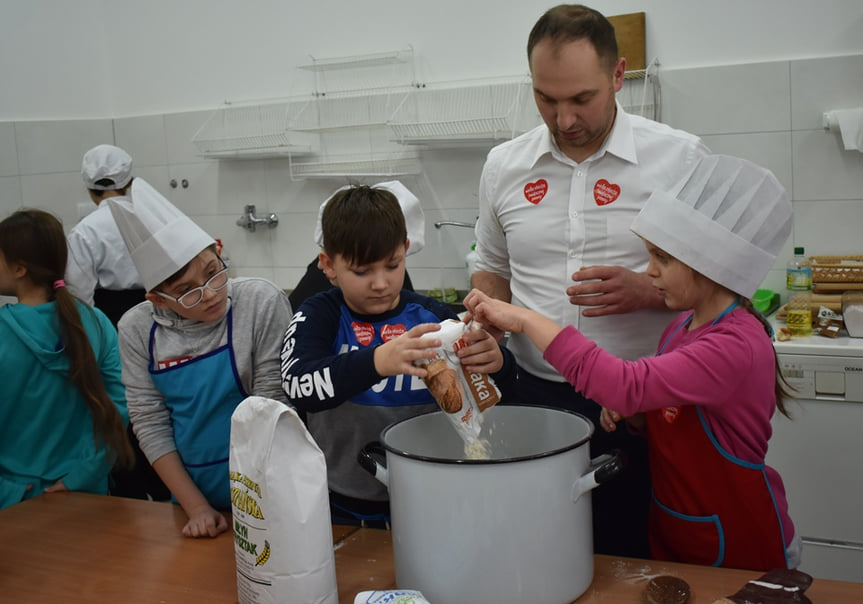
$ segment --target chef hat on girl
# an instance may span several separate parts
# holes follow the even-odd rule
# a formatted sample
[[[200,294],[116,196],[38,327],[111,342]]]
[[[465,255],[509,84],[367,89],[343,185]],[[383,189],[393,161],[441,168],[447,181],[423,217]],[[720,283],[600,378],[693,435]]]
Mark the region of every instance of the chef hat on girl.
[[[115,190],[124,188],[132,178],[132,159],[127,152],[120,148],[112,145],[102,144],[91,149],[83,156],[82,167],[82,178],[87,188],[93,190]]]
[[[206,248],[215,244],[215,240],[143,179],[137,177],[132,183],[130,201],[111,198],[107,200],[113,216],[145,288],[149,292],[182,268]]]
[[[792,206],[787,192],[770,171],[743,159],[720,155],[708,155],[700,159],[692,171],[670,190],[653,192],[633,223],[630,230],[710,279],[749,299],[763,280],[791,232],[792,226]]]
[[[425,217],[418,198],[399,181],[388,181],[374,184],[371,188],[387,190],[395,196],[399,203],[405,216],[407,234],[410,244],[407,255],[415,254],[424,248],[425,228]],[[338,189],[320,205],[314,236],[314,239],[318,246],[323,247],[323,235],[321,222],[324,209],[330,199],[339,192],[352,187],[346,186]]]

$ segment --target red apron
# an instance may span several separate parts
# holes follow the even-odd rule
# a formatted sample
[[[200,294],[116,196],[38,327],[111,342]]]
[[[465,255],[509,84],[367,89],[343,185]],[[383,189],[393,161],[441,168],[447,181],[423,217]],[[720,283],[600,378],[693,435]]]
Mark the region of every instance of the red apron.
[[[787,568],[783,531],[779,514],[765,472],[765,465],[743,461],[727,453],[715,439],[698,406],[687,405],[646,412],[649,452],[653,491],[649,522],[649,538],[652,558],[660,560],[765,571],[775,568]]]

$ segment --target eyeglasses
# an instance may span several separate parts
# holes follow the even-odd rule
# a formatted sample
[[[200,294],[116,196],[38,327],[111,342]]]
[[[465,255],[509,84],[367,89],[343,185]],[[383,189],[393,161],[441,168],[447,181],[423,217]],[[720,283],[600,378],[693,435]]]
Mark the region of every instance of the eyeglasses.
[[[228,282],[227,267],[225,267],[217,272],[201,286],[190,289],[178,297],[174,297],[157,290],[154,292],[165,298],[175,301],[185,308],[188,309],[192,308],[202,301],[206,289],[214,291],[218,291],[224,288]]]

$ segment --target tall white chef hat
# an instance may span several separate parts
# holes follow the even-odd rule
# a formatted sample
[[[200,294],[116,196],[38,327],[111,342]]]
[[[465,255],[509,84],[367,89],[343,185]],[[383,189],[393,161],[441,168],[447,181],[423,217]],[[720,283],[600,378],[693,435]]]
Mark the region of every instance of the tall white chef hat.
[[[415,254],[424,248],[425,228],[425,217],[418,198],[399,181],[388,181],[372,185],[373,188],[387,190],[395,196],[399,203],[405,216],[407,234],[410,244],[407,255]],[[333,196],[340,191],[351,188],[349,185],[335,190],[320,206],[314,236],[314,240],[318,246],[323,246],[323,235],[321,223],[323,212],[326,205]]]
[[[216,241],[143,179],[137,177],[132,183],[130,201],[117,201],[114,197],[107,200],[113,216],[146,290],[151,291],[183,267],[206,248]]]
[[[670,191],[658,191],[652,194],[632,224],[631,230],[640,236],[712,280],[749,299],[763,280],[792,230],[792,206],[788,195],[783,187],[770,171],[740,158],[720,155],[710,155],[702,158],[690,173]]]
[[[112,145],[103,144],[95,147],[85,153],[82,163],[82,178],[87,188],[93,190],[114,190],[124,188],[132,178],[132,159],[127,152],[120,148]]]

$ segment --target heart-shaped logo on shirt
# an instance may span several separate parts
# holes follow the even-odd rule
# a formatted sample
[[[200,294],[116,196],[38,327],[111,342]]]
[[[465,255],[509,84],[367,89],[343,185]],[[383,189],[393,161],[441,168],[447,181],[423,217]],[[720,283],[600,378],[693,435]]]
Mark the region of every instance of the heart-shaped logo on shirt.
[[[353,321],[351,325],[357,340],[360,345],[367,346],[373,341],[374,335],[374,329],[372,325],[368,323]]]
[[[619,185],[610,183],[604,179],[600,179],[594,186],[594,197],[597,205],[601,206],[609,204],[616,200],[619,197],[621,190]]]
[[[670,424],[674,422],[677,418],[679,414],[679,407],[666,407],[661,410],[662,415],[666,422]]]
[[[402,324],[397,324],[391,325],[387,324],[382,327],[381,332],[381,337],[384,342],[389,342],[389,341],[398,337],[406,332],[406,327]]]
[[[526,199],[532,204],[537,205],[544,197],[548,189],[548,182],[544,179],[540,179],[535,182],[526,184],[524,188],[524,194]]]

